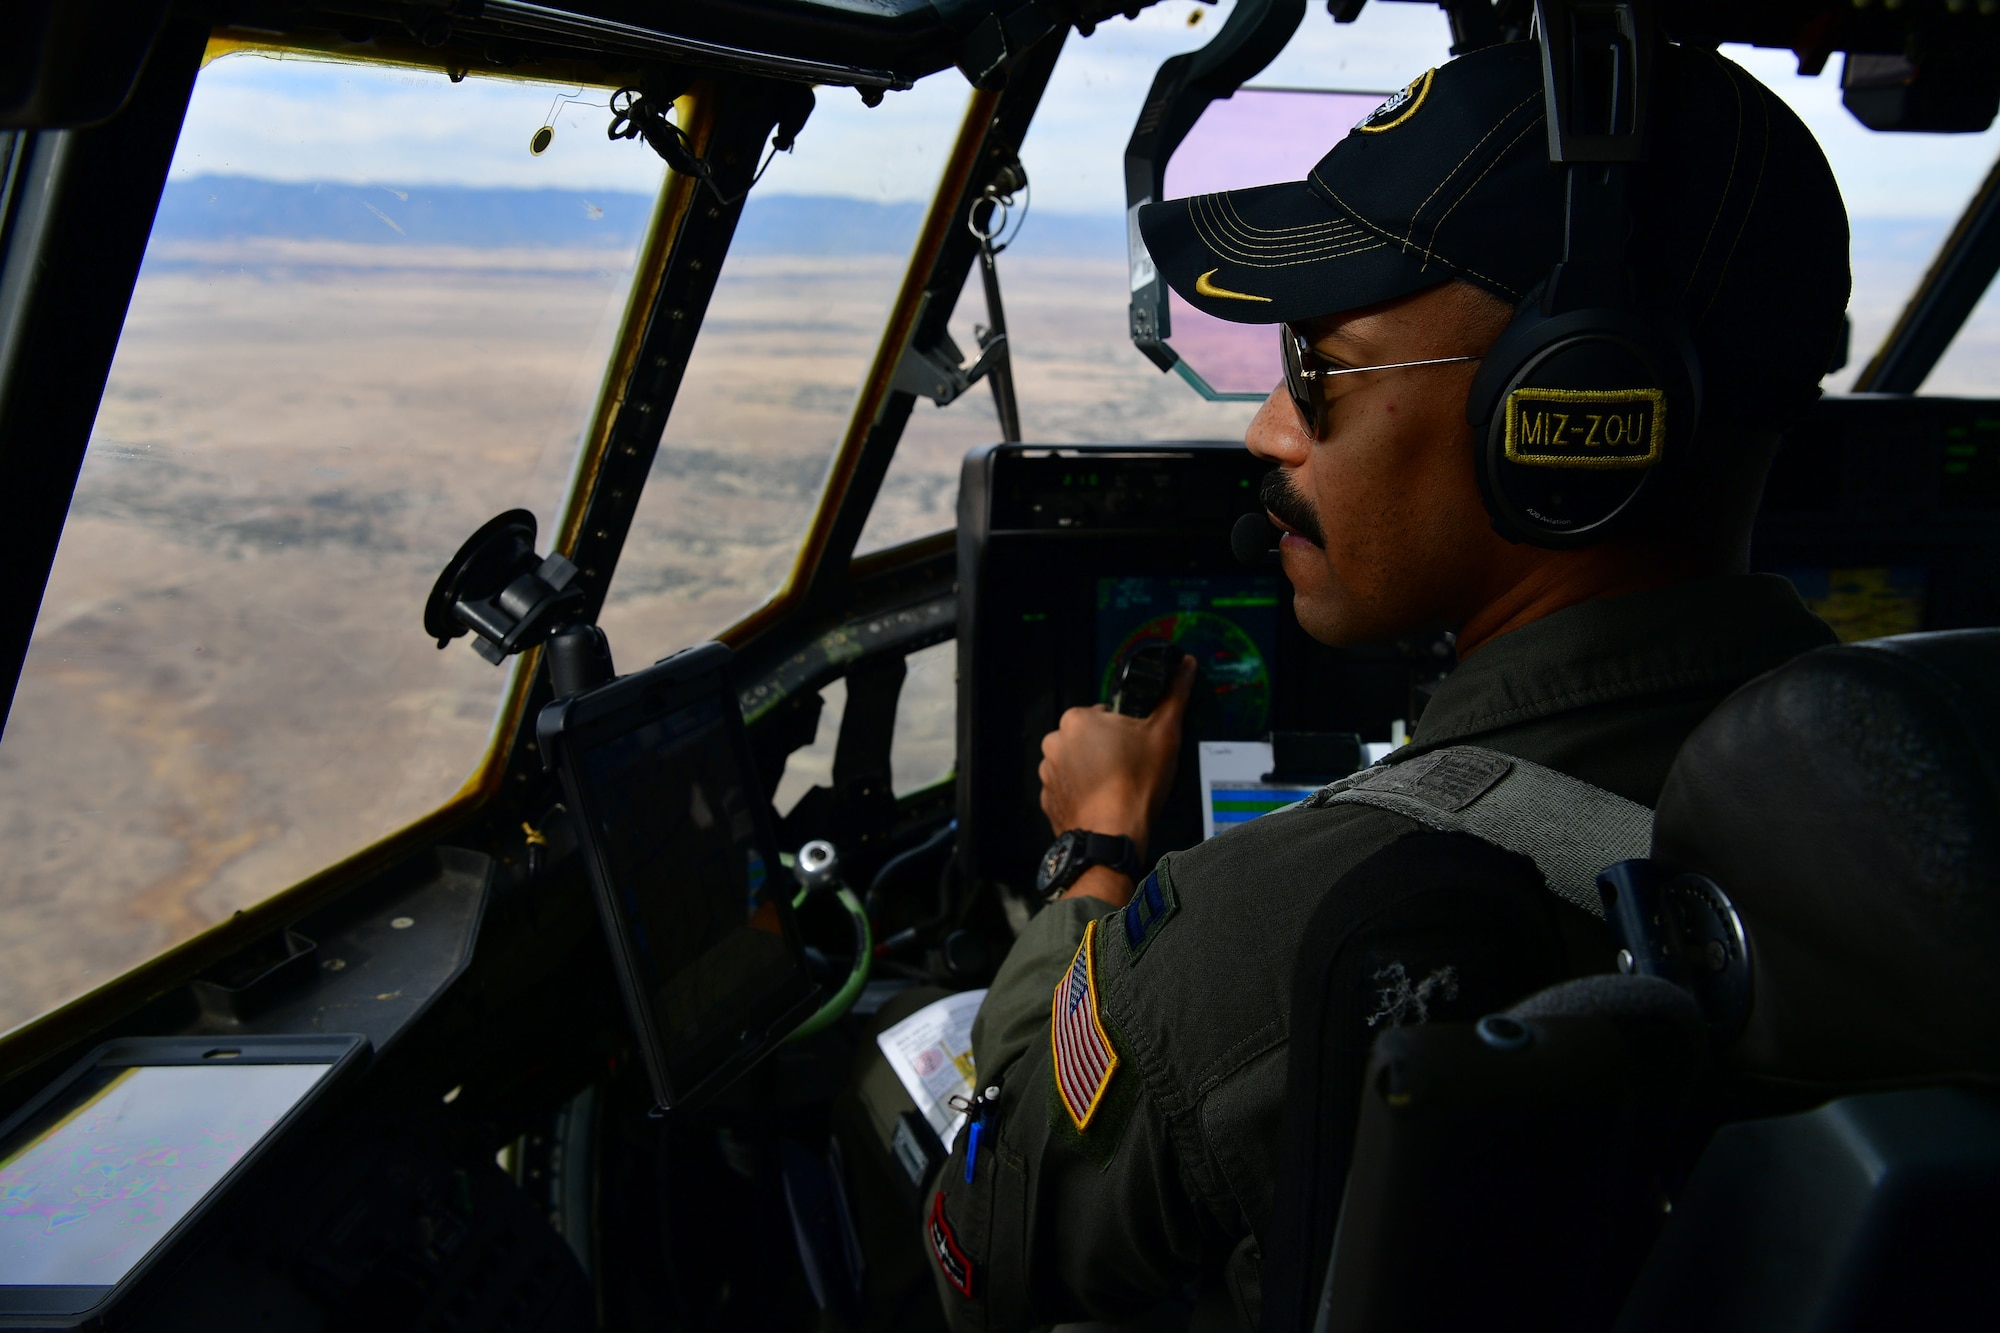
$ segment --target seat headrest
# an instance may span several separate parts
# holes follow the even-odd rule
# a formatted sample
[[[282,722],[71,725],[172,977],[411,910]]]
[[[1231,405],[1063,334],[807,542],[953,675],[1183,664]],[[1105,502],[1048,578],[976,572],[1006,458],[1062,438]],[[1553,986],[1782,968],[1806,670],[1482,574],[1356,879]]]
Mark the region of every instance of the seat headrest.
[[[1666,780],[1655,823],[1654,857],[1714,879],[1734,901],[1749,934],[1754,983],[1749,1022],[1725,1060],[1743,1072],[1815,1081],[1869,1081],[1967,1072],[2000,1073],[2000,629],[1905,636],[1813,651],[1737,690],[1689,737]]]

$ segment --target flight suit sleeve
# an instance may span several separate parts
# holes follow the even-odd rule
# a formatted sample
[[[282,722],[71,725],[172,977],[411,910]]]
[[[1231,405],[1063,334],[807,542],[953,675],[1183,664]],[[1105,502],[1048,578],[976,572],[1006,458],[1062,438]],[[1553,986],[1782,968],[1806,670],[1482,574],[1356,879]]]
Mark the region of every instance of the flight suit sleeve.
[[[980,1110],[979,1130],[961,1130],[925,1210],[924,1238],[952,1327],[997,1333],[1071,1319],[1128,1317],[1181,1293],[1193,1271],[1220,1264],[1230,1244],[1192,1200],[1182,1181],[1166,1119],[1153,1104],[1137,1069],[1118,1067],[1117,1035],[1096,1003],[1093,969],[1108,909],[1097,899],[1059,901],[1040,913],[1019,938],[991,987],[972,1034],[978,1088],[999,1087],[997,1104]]]

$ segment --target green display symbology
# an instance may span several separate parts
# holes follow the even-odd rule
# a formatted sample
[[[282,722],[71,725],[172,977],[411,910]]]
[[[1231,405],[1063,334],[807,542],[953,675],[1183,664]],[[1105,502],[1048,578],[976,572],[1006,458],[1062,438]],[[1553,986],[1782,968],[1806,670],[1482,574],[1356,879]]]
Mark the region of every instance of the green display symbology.
[[[1198,734],[1222,738],[1254,737],[1268,730],[1271,684],[1264,656],[1248,633],[1229,619],[1212,611],[1175,611],[1145,622],[1125,637],[1113,655],[1102,682],[1102,693],[1108,697],[1120,670],[1133,651],[1147,643],[1172,642],[1195,658],[1199,673],[1196,700],[1190,710],[1203,715],[1192,719]]]

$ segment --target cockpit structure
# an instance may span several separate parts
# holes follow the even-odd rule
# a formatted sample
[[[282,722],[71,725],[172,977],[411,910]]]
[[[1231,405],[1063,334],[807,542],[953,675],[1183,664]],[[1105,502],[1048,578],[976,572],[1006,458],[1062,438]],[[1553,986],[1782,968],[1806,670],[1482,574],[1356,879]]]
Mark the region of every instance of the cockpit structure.
[[[1991,1308],[2000,1174],[2000,698],[2000,322],[1985,294],[2000,265],[2000,12],[1988,1],[1170,0],[685,0],[677,6],[597,0],[29,0],[0,22],[0,431],[14,595],[0,609],[0,1328],[943,1329],[955,1243],[926,1242],[935,1181],[982,1104],[968,1033],[983,993],[1035,912],[1053,830],[1039,802],[1041,738],[1079,704],[1146,715],[1188,655],[1197,678],[1152,853],[1193,847],[1391,757],[1458,660],[1451,632],[1329,648],[1295,618],[1243,432],[1284,372],[1272,331],[1203,314],[1161,277],[1136,220],[1150,203],[1300,177],[1350,128],[1415,100],[1428,67],[1539,33],[1537,14],[1641,14],[1669,41],[1723,51],[1792,104],[1827,151],[1849,208],[1854,285],[1845,347],[1777,458],[1757,517],[1753,568],[1786,577],[1842,640],[1734,694],[1682,750],[1640,857],[1595,880],[1622,944],[1602,978],[1657,981],[1651,1009],[1546,992],[1476,1024],[1391,1025],[1376,1044],[1358,1118],[1298,1064],[1287,1100],[1301,1185],[1262,1244],[1262,1310],[1218,1316],[1201,1283],[1121,1328],[1969,1327]]]

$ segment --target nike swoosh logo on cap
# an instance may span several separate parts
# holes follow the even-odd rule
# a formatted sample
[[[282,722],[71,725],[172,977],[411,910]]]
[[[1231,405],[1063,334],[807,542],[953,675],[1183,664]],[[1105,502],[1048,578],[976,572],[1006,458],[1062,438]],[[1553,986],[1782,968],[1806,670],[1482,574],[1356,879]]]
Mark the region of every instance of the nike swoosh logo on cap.
[[[1214,298],[1269,303],[1272,298],[1235,291],[1218,286],[1210,281],[1213,276],[1220,269],[1212,269],[1198,276],[1195,286],[1196,292],[1201,295]]]

